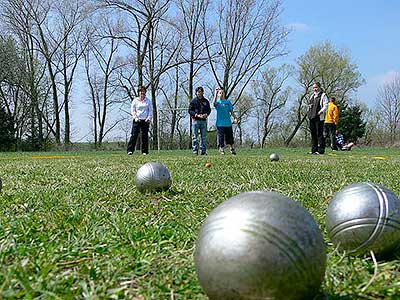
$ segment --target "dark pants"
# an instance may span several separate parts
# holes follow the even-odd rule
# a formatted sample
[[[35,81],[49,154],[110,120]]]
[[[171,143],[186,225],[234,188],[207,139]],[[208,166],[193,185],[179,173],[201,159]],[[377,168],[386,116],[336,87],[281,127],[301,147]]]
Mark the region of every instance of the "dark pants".
[[[217,128],[218,134],[218,146],[219,148],[223,148],[225,146],[225,142],[233,148],[234,140],[233,135],[233,131],[232,126],[226,127],[222,127],[218,126]]]
[[[131,136],[128,143],[127,152],[134,152],[137,140],[139,133],[140,130],[142,134],[141,137],[141,147],[142,153],[144,153],[148,154],[148,141],[149,123],[144,120],[139,120],[138,122],[134,121],[132,125]]]
[[[329,136],[331,148],[333,150],[338,150],[336,143],[336,124],[332,123],[325,123],[324,126],[325,134],[325,138]]]
[[[321,121],[318,116],[317,118],[309,119],[311,135],[312,145],[311,152],[313,153],[317,152],[321,154],[324,154],[325,150],[325,143],[323,130],[324,128],[324,121]]]

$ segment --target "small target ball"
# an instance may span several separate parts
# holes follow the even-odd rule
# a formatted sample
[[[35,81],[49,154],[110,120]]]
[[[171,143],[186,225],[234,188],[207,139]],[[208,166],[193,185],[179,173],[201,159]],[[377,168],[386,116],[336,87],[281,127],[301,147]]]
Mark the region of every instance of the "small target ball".
[[[210,168],[212,166],[211,162],[207,162],[204,166],[206,168]]]
[[[270,156],[270,160],[273,161],[279,161],[279,155],[275,153],[272,153]]]
[[[135,181],[137,189],[141,192],[154,192],[168,190],[170,187],[172,182],[171,177],[169,170],[165,166],[160,163],[156,162],[150,162],[143,165],[139,168],[137,172]]]
[[[245,192],[225,201],[212,211],[202,226],[196,243],[195,260],[196,271],[200,284],[210,299],[215,300],[243,300],[266,299],[281,300],[312,299],[318,291],[325,274],[326,260],[325,246],[322,234],[317,223],[308,211],[298,203],[280,194],[273,192]]]
[[[346,250],[350,254],[365,254],[372,250],[376,256],[389,254],[392,251],[399,245],[400,237],[400,201],[393,192],[381,185],[366,182],[350,184],[336,193],[330,202],[327,210],[326,219],[328,235],[335,246],[342,250]]]

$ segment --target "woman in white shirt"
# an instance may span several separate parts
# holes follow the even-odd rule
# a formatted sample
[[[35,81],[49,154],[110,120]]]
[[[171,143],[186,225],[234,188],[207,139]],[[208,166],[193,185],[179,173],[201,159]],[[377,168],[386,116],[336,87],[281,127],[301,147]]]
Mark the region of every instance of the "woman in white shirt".
[[[142,134],[141,137],[141,150],[143,155],[148,155],[148,144],[149,140],[148,137],[149,127],[152,120],[153,113],[152,104],[151,100],[146,97],[146,88],[143,86],[139,86],[138,91],[139,97],[134,98],[131,105],[131,114],[133,118],[133,122],[132,127],[131,136],[128,143],[127,151],[128,155],[132,155],[135,150],[137,140],[140,130]]]

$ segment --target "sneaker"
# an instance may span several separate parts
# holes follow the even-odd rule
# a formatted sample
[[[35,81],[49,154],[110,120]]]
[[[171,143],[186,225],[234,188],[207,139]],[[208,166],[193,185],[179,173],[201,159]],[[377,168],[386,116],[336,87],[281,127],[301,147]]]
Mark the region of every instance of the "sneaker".
[[[225,153],[223,148],[219,148],[219,153],[222,155],[226,154]]]
[[[317,155],[319,155],[321,154],[317,151],[311,154]]]
[[[193,151],[193,154],[197,156],[198,155],[198,151]]]
[[[208,154],[205,152],[203,152],[200,154],[206,156]]]
[[[233,155],[236,155],[236,153],[235,149],[230,149],[230,153]]]
[[[130,151],[126,153],[129,155],[132,155],[133,153],[134,152]]]
[[[147,156],[147,153],[142,153],[143,156]]]

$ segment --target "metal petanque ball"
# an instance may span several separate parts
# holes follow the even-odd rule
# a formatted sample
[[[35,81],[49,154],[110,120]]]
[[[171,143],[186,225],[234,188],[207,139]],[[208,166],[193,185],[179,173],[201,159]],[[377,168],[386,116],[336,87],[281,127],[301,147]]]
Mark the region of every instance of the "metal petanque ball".
[[[372,251],[377,255],[386,255],[398,245],[400,240],[400,201],[393,192],[383,186],[373,183],[364,182],[351,184],[347,186],[335,194],[328,207],[326,218],[328,234],[333,244],[342,250],[346,250],[349,254],[364,254]]]
[[[210,300],[240,300],[269,299],[280,300],[311,299],[317,292],[324,277],[326,264],[326,255],[323,237],[317,224],[309,212],[298,203],[280,194],[273,192],[246,192],[226,200],[211,212],[202,225],[196,245],[195,256],[196,271],[200,284]]]
[[[135,179],[137,189],[141,192],[152,192],[166,190],[170,188],[172,182],[171,177],[169,170],[165,166],[160,163],[156,162],[149,162],[140,167],[137,172],[136,177],[136,181]]]
[[[279,161],[279,155],[275,153],[272,153],[270,156],[270,160],[273,161]]]

